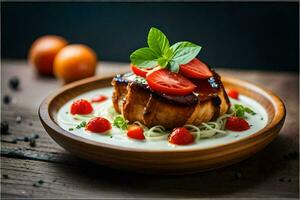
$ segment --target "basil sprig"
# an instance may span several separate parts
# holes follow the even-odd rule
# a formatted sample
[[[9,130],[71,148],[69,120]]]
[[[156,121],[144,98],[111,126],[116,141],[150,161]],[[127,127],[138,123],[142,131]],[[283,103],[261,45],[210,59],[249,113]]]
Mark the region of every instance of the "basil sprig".
[[[123,129],[121,130],[126,130],[128,126],[128,121],[123,117],[124,116],[118,115],[114,118],[113,122],[114,123],[112,124],[118,128]]]
[[[179,65],[188,63],[197,56],[201,49],[201,46],[199,46],[190,42],[184,41],[175,43],[171,47],[169,41],[164,33],[157,29],[152,27],[149,32],[147,42],[149,47],[140,48],[133,52],[130,56],[131,63],[140,68],[153,68],[159,65],[162,68],[166,68],[173,72],[179,72]]]
[[[256,114],[253,110],[248,107],[244,106],[240,104],[234,104],[232,108],[233,113],[234,111],[234,116],[235,116],[243,118],[247,117],[244,115],[247,113],[251,115],[255,115]]]

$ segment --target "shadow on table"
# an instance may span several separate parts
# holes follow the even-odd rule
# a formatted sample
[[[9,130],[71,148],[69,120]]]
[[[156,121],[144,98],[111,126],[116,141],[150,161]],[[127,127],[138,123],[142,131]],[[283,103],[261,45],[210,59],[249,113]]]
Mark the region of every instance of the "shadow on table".
[[[287,149],[297,151],[297,144],[286,137],[278,136],[267,148],[248,159],[235,165],[211,171],[188,175],[175,176],[165,175],[152,175],[142,174],[112,169],[74,158],[79,167],[74,167],[63,170],[66,175],[71,177],[82,184],[86,184],[99,189],[117,193],[123,192],[127,194],[134,194],[134,196],[161,197],[193,197],[230,196],[234,193],[246,197],[267,197],[294,194],[299,194],[299,189],[298,179],[291,180],[286,177],[296,177],[293,173],[298,172],[299,168],[298,159],[287,159],[283,156],[288,153]],[[282,174],[287,167],[292,174]],[[276,191],[277,186],[281,187],[280,191]],[[286,193],[282,192],[286,189]]]

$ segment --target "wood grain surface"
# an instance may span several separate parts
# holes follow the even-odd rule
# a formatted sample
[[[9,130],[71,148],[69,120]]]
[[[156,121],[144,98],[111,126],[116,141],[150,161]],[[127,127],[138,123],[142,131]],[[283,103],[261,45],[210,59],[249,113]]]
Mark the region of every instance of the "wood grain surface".
[[[287,116],[285,124],[278,137],[264,150],[252,157],[238,164],[217,170],[190,175],[178,176],[145,175],[120,171],[92,164],[86,161],[76,158],[57,145],[47,134],[38,120],[37,111],[40,102],[51,92],[60,87],[60,83],[52,78],[39,78],[24,61],[2,61],[1,82],[1,96],[8,94],[13,97],[12,103],[8,105],[1,104],[1,119],[9,122],[10,127],[8,135],[1,135],[1,194],[2,198],[98,198],[143,198],[167,197],[172,198],[229,197],[233,198],[250,197],[259,198],[274,197],[281,198],[286,197],[299,198],[299,138],[298,73],[274,72],[242,71],[218,69],[221,74],[228,74],[246,80],[261,84],[269,88],[279,95],[285,103],[287,110]],[[98,68],[98,73],[103,76],[128,70],[127,64],[102,62]],[[39,134],[35,147],[31,146],[29,142],[19,141],[15,144],[10,142],[17,137],[29,136],[32,134]],[[7,80],[13,76],[18,76],[21,80],[21,87],[19,91],[12,91],[7,86]],[[22,116],[21,124],[16,122],[16,116]]]

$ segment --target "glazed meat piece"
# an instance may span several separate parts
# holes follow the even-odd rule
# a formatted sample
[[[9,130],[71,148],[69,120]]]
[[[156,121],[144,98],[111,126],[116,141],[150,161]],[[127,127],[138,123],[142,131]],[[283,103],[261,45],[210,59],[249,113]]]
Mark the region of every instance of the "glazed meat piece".
[[[198,86],[194,93],[184,96],[172,96],[155,92],[150,89],[146,82],[139,81],[136,76],[130,73],[122,75],[118,75],[113,79],[112,84],[114,88],[113,99],[113,104],[116,111],[124,116],[130,122],[139,121],[148,127],[151,127],[157,125],[161,125],[168,129],[172,129],[187,124],[199,125],[203,122],[207,122],[215,119],[219,116],[227,112],[229,108],[229,101],[219,76],[214,72],[214,76],[207,80],[202,80],[202,82],[198,80],[192,81]]]

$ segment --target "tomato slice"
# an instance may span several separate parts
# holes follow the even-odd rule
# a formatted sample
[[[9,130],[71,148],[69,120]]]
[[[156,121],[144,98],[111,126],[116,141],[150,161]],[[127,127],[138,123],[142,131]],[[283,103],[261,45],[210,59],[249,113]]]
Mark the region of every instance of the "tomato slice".
[[[91,102],[94,103],[99,103],[103,101],[107,100],[107,97],[103,95],[98,95],[100,96],[96,96],[92,98]]]
[[[193,91],[196,87],[193,83],[180,74],[174,73],[164,69],[159,69],[161,70],[154,71],[146,76],[146,79],[150,88],[154,91],[167,94],[170,95],[186,95],[192,93]]]
[[[234,99],[238,99],[237,100],[239,99],[239,94],[236,90],[232,89],[227,92],[228,96],[229,96]]]
[[[97,133],[105,133],[112,128],[112,127],[110,123],[107,119],[100,117],[96,117],[89,120],[89,121],[86,126],[86,130]]]
[[[72,115],[78,114],[82,115],[86,115],[91,113],[92,111],[93,113],[93,108],[89,101],[88,101],[84,99],[80,99],[75,101],[74,101],[71,106],[70,111]]]
[[[180,145],[185,145],[190,144],[194,142],[194,138],[192,134],[184,127],[179,127],[181,128],[175,128],[172,132],[169,138],[169,143]]]
[[[146,74],[151,70],[152,70],[151,68],[147,69],[149,68],[139,68],[136,66],[132,64],[130,64],[131,69],[133,72],[135,74],[142,77],[146,77]]]
[[[187,77],[193,78],[206,79],[214,75],[212,73],[210,70],[207,66],[207,65],[200,61],[199,59],[195,58],[193,60],[186,64],[182,65],[180,65],[180,73]]]
[[[248,123],[245,119],[233,116],[229,117],[228,117],[226,122],[225,127],[227,130],[236,131],[244,131],[250,129],[250,125]]]
[[[129,127],[127,131],[127,136],[133,139],[142,140],[146,139],[145,138],[143,133],[144,133],[143,127],[142,129],[141,127],[136,125],[133,125]]]

